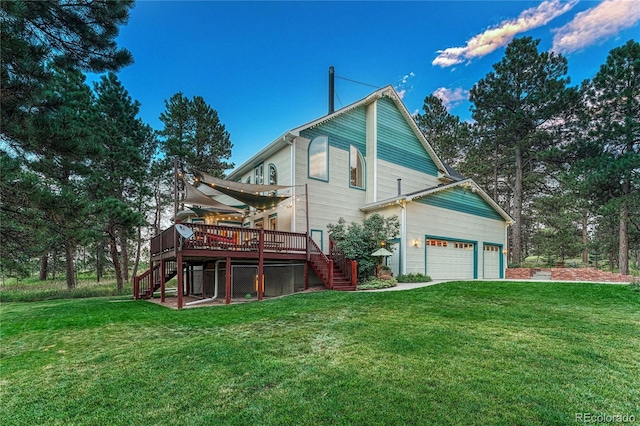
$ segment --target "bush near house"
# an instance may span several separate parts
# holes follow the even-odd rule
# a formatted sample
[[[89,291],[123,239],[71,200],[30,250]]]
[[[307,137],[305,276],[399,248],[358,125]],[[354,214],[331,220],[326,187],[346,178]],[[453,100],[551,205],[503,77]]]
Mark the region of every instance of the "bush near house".
[[[417,283],[428,282],[432,281],[431,277],[420,273],[412,273],[408,274],[402,274],[397,276],[397,281],[401,283]]]
[[[392,278],[390,279],[383,279],[374,277],[370,277],[370,278],[364,281],[357,285],[357,290],[368,290],[389,288],[397,286],[398,281]]]

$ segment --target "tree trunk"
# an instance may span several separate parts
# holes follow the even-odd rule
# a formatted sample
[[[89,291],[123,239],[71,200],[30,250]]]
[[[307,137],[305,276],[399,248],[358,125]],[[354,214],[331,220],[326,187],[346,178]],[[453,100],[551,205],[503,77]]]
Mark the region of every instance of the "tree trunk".
[[[629,275],[629,236],[628,232],[629,210],[626,200],[624,200],[621,207],[620,215],[619,238],[619,253],[618,258],[619,272],[626,275]]]
[[[154,222],[154,236],[160,235],[161,229],[162,205],[162,200],[161,183],[159,182],[156,189],[155,196],[156,206]]]
[[[73,244],[68,241],[65,245],[66,270],[66,275],[67,289],[71,290],[75,289],[76,285],[75,275],[74,260],[74,256],[75,252]]]
[[[111,256],[115,271],[117,284],[117,289],[120,293],[123,289],[123,280],[121,268],[121,265],[118,254],[117,239],[115,233],[115,227],[112,223],[109,228],[109,232],[110,248]]]
[[[129,281],[129,263],[128,246],[128,242],[126,236],[121,236],[120,241],[121,239],[121,255],[122,275],[124,281]],[[121,232],[121,235],[125,233]]]
[[[39,276],[39,280],[42,281],[46,281],[48,274],[48,263],[49,255],[47,252],[46,254],[42,256],[40,265]]]
[[[515,177],[514,188],[513,205],[514,216],[513,218],[515,222],[513,226],[513,262],[519,264],[522,262],[522,213],[523,177],[523,157],[521,144],[518,142],[515,147]]]
[[[582,224],[582,242],[583,246],[582,255],[582,261],[583,265],[588,265],[588,232],[587,228],[588,224],[588,213],[585,211],[583,211]]]
[[[137,272],[138,270],[141,253],[142,243],[142,227],[140,226],[138,227],[137,238],[136,253],[135,258],[132,275],[133,277],[137,276]]]

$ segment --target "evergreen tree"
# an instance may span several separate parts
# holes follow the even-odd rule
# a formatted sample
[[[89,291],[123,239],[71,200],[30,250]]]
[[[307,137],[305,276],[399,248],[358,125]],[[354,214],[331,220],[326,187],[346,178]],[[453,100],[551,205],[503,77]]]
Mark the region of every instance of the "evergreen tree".
[[[479,152],[496,152],[508,159],[512,167],[504,179],[512,190],[511,210],[515,223],[512,228],[512,262],[520,263],[524,252],[523,241],[524,230],[523,225],[523,209],[527,208],[524,195],[529,186],[536,184],[536,179],[541,175],[539,154],[558,141],[552,131],[555,120],[559,119],[572,98],[568,89],[567,62],[563,56],[547,52],[538,53],[539,40],[533,40],[530,36],[513,40],[506,48],[505,56],[500,62],[493,65],[494,70],[474,85],[470,92],[473,116],[484,137],[478,141],[486,146]]]
[[[159,134],[164,137],[163,151],[168,159],[178,158],[185,172],[193,176],[198,170],[217,177],[223,177],[225,170],[232,168],[234,164],[224,161],[230,158],[232,146],[229,134],[219,119],[217,112],[200,96],[195,96],[190,100],[180,92],[172,96],[169,100],[165,100],[165,111],[159,116],[164,125],[164,129]]]
[[[142,214],[139,210],[139,194],[143,189],[140,184],[146,179],[148,162],[144,154],[149,143],[149,129],[136,117],[139,110],[139,103],[133,100],[114,73],[110,73],[95,84],[96,99],[95,108],[98,117],[96,135],[102,150],[101,154],[92,164],[93,172],[88,182],[95,204],[97,213],[102,220],[104,234],[108,240],[110,253],[116,275],[118,290],[122,290],[124,281],[128,279],[129,243],[136,227],[143,224]]]
[[[71,2],[62,0],[42,1],[0,1],[2,30],[0,34],[0,75],[1,79],[0,86],[0,130],[3,140],[19,151],[30,151],[23,131],[27,120],[36,107],[42,107],[45,100],[42,95],[54,77],[50,66],[55,63],[59,68],[98,72],[116,70],[132,62],[131,54],[126,50],[118,48],[115,41],[120,25],[126,24],[133,0],[114,1],[102,0],[78,0]]]
[[[2,267],[14,267],[22,260],[36,256],[44,260],[50,258],[46,253],[58,244],[64,245],[67,259],[72,259],[74,247],[81,236],[76,223],[84,206],[77,189],[83,166],[90,160],[80,156],[87,154],[89,126],[79,124],[79,117],[86,112],[80,101],[86,94],[79,70],[99,72],[118,69],[132,62],[130,53],[116,46],[118,27],[126,23],[133,0],[114,2],[105,0],[51,1],[4,1],[0,2],[0,18],[2,26],[0,41],[0,135],[3,143],[0,149],[2,179],[0,208],[3,243]],[[68,263],[68,286],[73,286],[72,276],[73,265]],[[43,264],[42,275],[46,277],[47,265]]]
[[[418,114],[415,119],[418,126],[438,155],[442,159],[453,167],[457,167],[465,158],[469,147],[469,129],[467,124],[460,121],[458,117],[453,115],[448,112],[441,99],[432,94],[425,98],[423,106],[424,114]]]
[[[596,199],[608,212],[617,211],[619,216],[617,261],[620,272],[629,273],[630,234],[635,234],[639,231],[640,215],[640,126],[640,43],[631,40],[624,45],[612,50],[593,80],[583,84],[585,113],[585,119],[581,122],[589,127],[572,149],[576,150],[578,159],[572,168],[576,181],[580,183],[585,197]],[[629,230],[630,225],[636,229]]]

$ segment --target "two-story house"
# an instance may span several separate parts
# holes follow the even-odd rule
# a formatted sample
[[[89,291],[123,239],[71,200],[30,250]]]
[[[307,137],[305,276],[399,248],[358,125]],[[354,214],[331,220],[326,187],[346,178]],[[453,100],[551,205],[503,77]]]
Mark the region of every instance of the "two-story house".
[[[423,273],[435,279],[504,278],[507,241],[507,227],[513,222],[509,215],[472,180],[465,178],[442,162],[419,129],[393,87],[387,86],[352,104],[313,121],[288,131],[259,151],[221,181],[206,176],[198,189],[214,199],[235,207],[250,206],[246,214],[222,217],[218,214],[209,217],[200,210],[183,212],[178,218],[187,223],[204,221],[208,224],[221,223],[245,229],[257,229],[308,234],[322,251],[328,252],[327,226],[342,217],[348,222],[359,222],[369,214],[397,215],[401,223],[401,231],[389,262],[394,274]],[[270,200],[262,206],[243,198],[242,194],[254,191],[256,185],[265,185],[256,196]]]

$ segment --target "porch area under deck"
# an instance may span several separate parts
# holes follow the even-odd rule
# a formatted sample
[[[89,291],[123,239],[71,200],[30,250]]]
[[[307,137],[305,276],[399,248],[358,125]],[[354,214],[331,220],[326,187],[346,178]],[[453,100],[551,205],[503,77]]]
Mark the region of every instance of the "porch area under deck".
[[[322,283],[329,289],[344,290],[355,290],[355,262],[338,265],[322,253],[310,237],[306,234],[259,229],[188,223],[184,223],[194,234],[187,240],[178,233],[173,225],[151,240],[150,249],[150,269],[134,279],[134,295],[136,299],[152,297],[155,291],[160,290],[161,302],[165,301],[165,284],[170,278],[177,277],[177,308],[182,308],[184,304],[184,295],[201,294],[203,300],[207,300],[204,281],[201,277],[199,286],[194,278],[200,270],[203,275],[205,270],[214,271],[213,276],[216,284],[212,299],[224,295],[225,304],[231,303],[233,295],[240,292],[232,288],[232,272],[235,268],[251,278],[245,278],[246,295],[262,300],[269,291],[265,292],[265,267],[268,276],[275,277],[276,266],[290,271],[279,280],[291,280],[292,284],[282,291],[295,292],[296,288],[305,290],[309,287],[310,266]],[[302,275],[303,283],[294,285],[292,272],[295,268]],[[344,267],[349,269],[344,276],[345,284],[337,283]],[[218,278],[224,270],[224,287],[218,285]],[[247,274],[246,268],[255,268]]]

